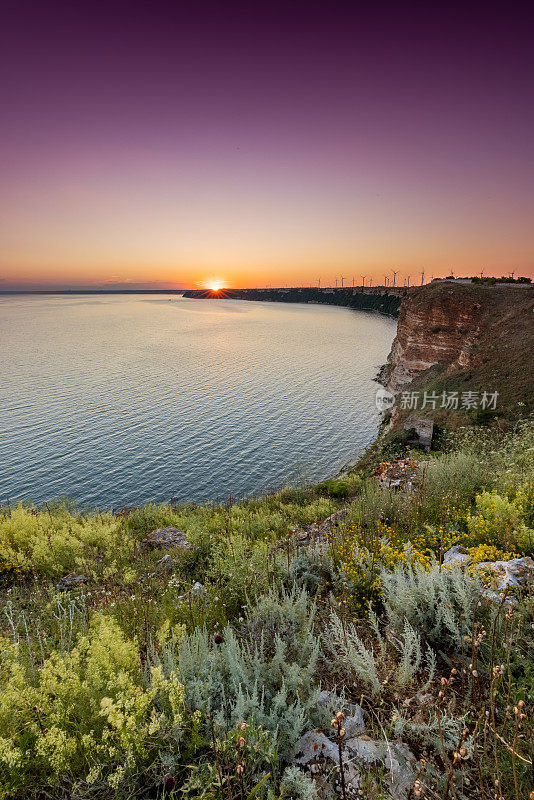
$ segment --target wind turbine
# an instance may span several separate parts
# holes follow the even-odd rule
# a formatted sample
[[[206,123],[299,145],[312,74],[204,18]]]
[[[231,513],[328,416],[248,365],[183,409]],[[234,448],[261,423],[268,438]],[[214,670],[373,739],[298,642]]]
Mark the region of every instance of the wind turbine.
[[[424,270],[422,270],[421,275],[421,285],[424,285],[424,277],[425,273]]]
[[[364,275],[360,276],[362,277],[362,287],[365,287],[365,280],[366,276]]]
[[[344,284],[344,276],[340,276],[341,278],[341,288],[343,288]]]
[[[395,287],[396,280],[396,276],[398,273],[399,272],[392,269],[391,271],[393,274],[393,287]]]
[[[410,275],[408,275],[407,278],[407,285],[409,288],[410,284]]]
[[[509,277],[513,278],[512,279],[513,281],[515,272],[513,271],[509,273]]]
[[[371,278],[373,277],[370,277],[369,282],[369,286],[372,286],[373,279]]]
[[[386,288],[388,285],[388,277],[386,274],[384,277],[384,284]]]
[[[336,276],[335,281],[335,288],[337,288],[337,286],[338,280]]]
[[[480,273],[480,277],[481,279],[483,278],[484,270],[482,269]]]

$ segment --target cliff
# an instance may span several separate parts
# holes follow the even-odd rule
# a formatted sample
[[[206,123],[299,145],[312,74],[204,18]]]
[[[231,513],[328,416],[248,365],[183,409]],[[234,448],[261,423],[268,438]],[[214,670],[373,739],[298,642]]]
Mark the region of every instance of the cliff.
[[[499,392],[502,413],[516,418],[534,411],[534,288],[502,285],[493,287],[448,283],[443,282],[412,289],[402,302],[399,313],[397,334],[381,378],[388,390],[395,394],[404,391],[450,391]],[[403,416],[398,407],[392,422]],[[439,418],[439,411],[430,415]]]
[[[471,349],[479,336],[488,304],[485,298],[472,296],[465,286],[452,284],[436,286],[431,285],[412,290],[401,306],[399,314],[397,332],[388,361],[389,366],[387,384],[389,390],[396,393],[412,382],[419,374],[438,364],[449,365],[455,362],[462,364],[468,363]]]

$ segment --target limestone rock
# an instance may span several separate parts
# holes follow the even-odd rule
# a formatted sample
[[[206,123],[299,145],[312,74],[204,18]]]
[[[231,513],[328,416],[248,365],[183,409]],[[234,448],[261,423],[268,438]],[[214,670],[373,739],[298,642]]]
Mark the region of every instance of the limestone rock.
[[[481,596],[490,601],[498,605],[502,602],[501,593],[490,589],[486,588],[482,590]],[[512,606],[516,605],[518,602],[517,598],[509,594],[506,598],[504,605],[508,609]]]
[[[202,598],[206,598],[206,590],[203,584],[199,582],[195,582],[190,590],[184,594],[177,597],[177,602],[182,602],[186,600],[191,597]]]
[[[296,745],[294,750],[295,756],[293,763],[297,765],[302,765],[307,766],[322,759],[326,759],[338,764],[338,746],[334,742],[327,738],[323,732],[318,729],[306,733],[300,738]]]
[[[388,361],[388,382],[386,388],[393,393],[403,392],[412,380],[436,364],[447,365],[457,362],[468,363],[470,350],[479,337],[484,309],[467,294],[464,288],[453,284],[440,288],[426,286],[411,290],[407,299],[402,303],[398,319],[397,332]]]
[[[410,444],[422,447],[428,452],[431,448],[434,432],[434,423],[431,419],[414,415],[410,415],[405,422],[403,427],[405,431],[409,431],[413,429],[417,437],[413,440],[409,441]]]
[[[343,698],[333,692],[322,690],[318,696],[317,704],[326,708],[332,716],[339,711],[345,712],[345,719],[343,725],[346,731],[346,737],[349,738],[365,733],[366,729],[363,711],[359,705],[350,703]]]
[[[79,575],[73,572],[62,577],[56,586],[57,591],[63,592],[76,587],[85,583],[90,579],[83,574]]]
[[[417,479],[419,478],[421,465],[419,461],[409,458],[399,460],[382,462],[377,465],[374,472],[374,476],[381,487],[411,492]]]
[[[350,507],[344,507],[326,518],[323,522],[317,523],[313,523],[303,529],[296,531],[294,536],[296,546],[306,546],[324,538],[341,524],[349,515],[351,510]],[[285,548],[285,542],[280,542],[275,545],[274,550]]]
[[[332,527],[336,527],[349,515],[350,511],[350,507],[344,507],[331,515],[322,522],[319,526],[321,529],[328,530]]]
[[[187,539],[187,535],[175,527],[169,526],[168,527],[157,529],[147,534],[145,538],[140,544],[139,551],[143,552],[147,550],[160,549],[179,548],[183,550],[188,550],[193,548]]]
[[[362,770],[367,772],[375,766],[386,771],[382,786],[393,800],[405,800],[414,778],[416,758],[402,741],[377,741],[363,734],[349,737],[344,740],[342,754],[342,766],[348,797],[357,797],[362,784],[361,777]],[[319,797],[324,798],[331,796],[331,788],[340,791],[340,777],[339,750],[337,742],[331,740],[320,730],[313,730],[304,734],[295,746],[293,764],[303,768],[316,783]]]
[[[473,559],[466,549],[459,545],[455,545],[446,552],[443,557],[443,564],[465,565],[469,564]]]
[[[530,582],[534,582],[534,560],[530,557],[525,557],[515,558],[508,561],[482,562],[477,565],[477,569],[487,570],[495,574],[497,588],[502,590],[511,587],[520,587]]]
[[[339,749],[337,744],[326,737],[322,731],[316,730],[305,733],[295,746],[295,757],[293,764],[303,767],[307,773],[315,782],[319,799],[324,800],[332,796],[334,787],[338,789],[340,785],[339,758]],[[349,757],[346,747],[343,756],[343,767],[346,790],[349,797],[357,797],[361,784],[360,774],[356,764]]]
[[[162,569],[168,572],[172,572],[175,568],[176,564],[173,558],[167,553],[156,563]]]

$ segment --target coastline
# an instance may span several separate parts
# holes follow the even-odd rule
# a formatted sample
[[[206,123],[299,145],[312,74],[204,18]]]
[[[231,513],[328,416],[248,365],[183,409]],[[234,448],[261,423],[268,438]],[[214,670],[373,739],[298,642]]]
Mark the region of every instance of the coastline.
[[[215,293],[209,290],[184,290],[181,295],[187,299],[245,300],[250,301],[332,305],[366,311],[375,311],[396,319],[398,316],[402,301],[407,294],[409,289],[401,287],[357,287],[331,288],[304,287],[298,288],[225,289]]]

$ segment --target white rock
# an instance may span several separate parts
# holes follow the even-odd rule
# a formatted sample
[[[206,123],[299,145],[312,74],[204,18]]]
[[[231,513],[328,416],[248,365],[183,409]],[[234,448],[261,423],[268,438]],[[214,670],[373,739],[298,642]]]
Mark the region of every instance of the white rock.
[[[477,569],[488,570],[492,572],[496,575],[498,589],[505,589],[509,587],[519,587],[529,582],[534,581],[534,559],[528,557],[515,558],[508,561],[482,562],[477,565]]]
[[[500,604],[502,599],[499,592],[493,590],[487,589],[483,589],[482,594],[481,592],[482,597],[495,603]],[[506,597],[505,604],[506,608],[517,604],[517,598],[511,595]]]
[[[147,550],[176,548],[184,550],[192,549],[192,545],[189,542],[185,533],[172,526],[157,529],[147,534],[140,544],[139,551],[143,552]]]
[[[360,706],[356,705],[353,710],[353,713],[349,716],[347,716],[344,722],[344,727],[346,731],[346,737],[352,737],[366,733],[366,729],[363,712]]]
[[[318,759],[324,758],[339,764],[338,753],[338,746],[334,742],[327,738],[323,732],[319,730],[314,730],[306,733],[301,737],[295,746],[294,751],[295,756],[293,762],[294,764],[306,766]]]
[[[350,703],[333,692],[322,690],[319,695],[317,704],[326,708],[333,714],[340,710],[345,713],[345,719],[343,726],[346,731],[346,738],[365,733],[366,729],[363,711],[359,705]]]
[[[373,765],[382,766],[388,772],[384,779],[384,786],[393,800],[405,800],[414,777],[415,757],[404,743],[399,741],[376,741],[365,735],[346,738],[343,744],[343,768],[346,786],[356,791],[361,785],[360,769],[368,770]],[[320,730],[313,730],[303,735],[295,747],[293,763],[307,769],[314,778],[328,774],[334,768],[339,770],[339,750],[337,742],[331,740]]]
[[[472,560],[472,556],[468,553],[466,549],[459,545],[455,545],[446,552],[443,557],[443,564],[450,564],[454,563],[455,565],[464,564],[469,564]]]

